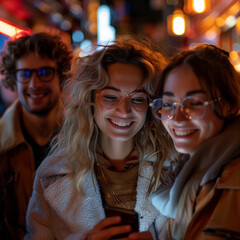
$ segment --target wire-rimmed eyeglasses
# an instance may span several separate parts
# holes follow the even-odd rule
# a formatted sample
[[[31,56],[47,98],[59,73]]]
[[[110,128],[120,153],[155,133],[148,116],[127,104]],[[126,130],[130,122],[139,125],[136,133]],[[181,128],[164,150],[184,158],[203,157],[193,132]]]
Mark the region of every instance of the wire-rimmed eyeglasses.
[[[131,108],[138,112],[142,112],[146,110],[149,107],[150,97],[148,94],[142,91],[137,91],[129,94],[121,93],[113,89],[106,88],[97,92],[96,95],[100,105],[104,108],[109,109],[117,108],[121,103],[124,97],[128,97],[128,102]]]
[[[27,83],[30,81],[33,72],[36,72],[37,77],[43,82],[49,82],[53,80],[56,70],[55,68],[46,66],[47,67],[43,67],[36,69],[17,69],[16,72],[16,80],[21,83]]]
[[[183,99],[180,103],[175,101],[174,100],[167,97],[160,98],[156,99],[153,100],[150,104],[152,111],[156,118],[160,119],[161,120],[165,120],[172,119],[176,113],[176,109],[180,108],[181,111],[187,119],[199,119],[203,118],[206,112],[206,107],[211,103],[219,101],[222,97],[216,98],[217,99],[207,101],[200,97],[194,96],[188,96]]]

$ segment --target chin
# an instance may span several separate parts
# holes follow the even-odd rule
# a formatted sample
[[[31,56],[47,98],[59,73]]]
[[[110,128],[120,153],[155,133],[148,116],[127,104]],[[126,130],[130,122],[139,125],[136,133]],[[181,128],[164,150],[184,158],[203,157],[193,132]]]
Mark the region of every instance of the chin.
[[[178,152],[182,154],[192,154],[190,153],[194,152],[195,149],[188,148],[184,147],[175,146],[175,148],[177,151]]]
[[[30,110],[29,112],[37,116],[43,117],[48,115],[50,111],[49,109],[43,109],[39,110]]]
[[[133,139],[134,136],[125,136],[115,135],[111,135],[113,136],[109,136],[112,140],[117,141],[126,142],[132,139]]]

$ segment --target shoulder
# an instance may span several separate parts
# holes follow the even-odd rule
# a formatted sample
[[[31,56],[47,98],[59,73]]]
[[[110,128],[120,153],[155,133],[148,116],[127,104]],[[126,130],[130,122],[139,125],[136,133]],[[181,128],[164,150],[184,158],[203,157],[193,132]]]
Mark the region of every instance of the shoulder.
[[[21,102],[20,104],[19,100],[16,100],[4,113],[0,120],[0,126],[4,126],[3,125],[8,123],[7,121],[11,119],[12,120],[14,120],[13,117],[19,114],[21,110]]]
[[[71,172],[72,172],[72,167],[69,161],[59,153],[53,153],[45,158],[39,167],[37,171],[37,176],[40,178],[45,178],[57,175],[65,175]]]
[[[21,109],[21,105],[19,101],[17,100],[9,107],[1,118],[0,121],[0,130],[1,134],[0,135],[0,151],[7,151],[12,148],[16,146],[21,142],[25,140],[24,139],[21,128],[20,119]]]
[[[71,165],[66,158],[56,154],[53,154],[46,157],[38,168],[34,179],[34,190],[39,191],[45,191],[56,192],[57,190],[62,188],[64,184],[69,186],[69,179],[72,179],[73,171]],[[66,182],[62,183],[63,179]],[[50,189],[55,189],[54,191]]]

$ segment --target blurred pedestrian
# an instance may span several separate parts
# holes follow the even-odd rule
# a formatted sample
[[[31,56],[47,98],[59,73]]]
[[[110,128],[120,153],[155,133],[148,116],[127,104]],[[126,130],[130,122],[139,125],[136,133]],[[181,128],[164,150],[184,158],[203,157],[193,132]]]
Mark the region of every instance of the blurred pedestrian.
[[[62,87],[67,77],[66,73],[70,70],[72,54],[68,46],[63,42],[59,36],[45,33],[34,33],[36,34],[22,36],[7,42],[5,48],[1,53],[1,70],[4,74],[4,85],[12,90],[16,89],[18,94],[19,100],[12,104],[4,114],[0,120],[0,176],[3,182],[4,200],[5,231],[6,239],[23,239],[25,232],[25,217],[28,203],[32,193],[34,173],[39,165],[48,153],[49,149],[50,140],[58,129],[61,119],[62,112],[61,111],[62,100],[61,99]]]

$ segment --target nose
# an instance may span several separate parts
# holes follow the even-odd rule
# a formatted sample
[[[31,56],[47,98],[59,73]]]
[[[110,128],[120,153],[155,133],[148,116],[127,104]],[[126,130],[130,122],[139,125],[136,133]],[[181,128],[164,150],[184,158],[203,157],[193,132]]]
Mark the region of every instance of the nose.
[[[117,110],[123,114],[129,114],[127,113],[131,112],[131,108],[128,97],[123,97],[118,107],[117,106]]]
[[[174,120],[179,122],[184,121],[187,119],[188,119],[184,114],[184,110],[182,106],[181,105],[177,105],[175,109],[173,120],[174,118]]]
[[[29,82],[29,87],[32,88],[36,88],[41,85],[41,82],[39,78],[38,77],[36,72],[32,72],[31,78]]]

